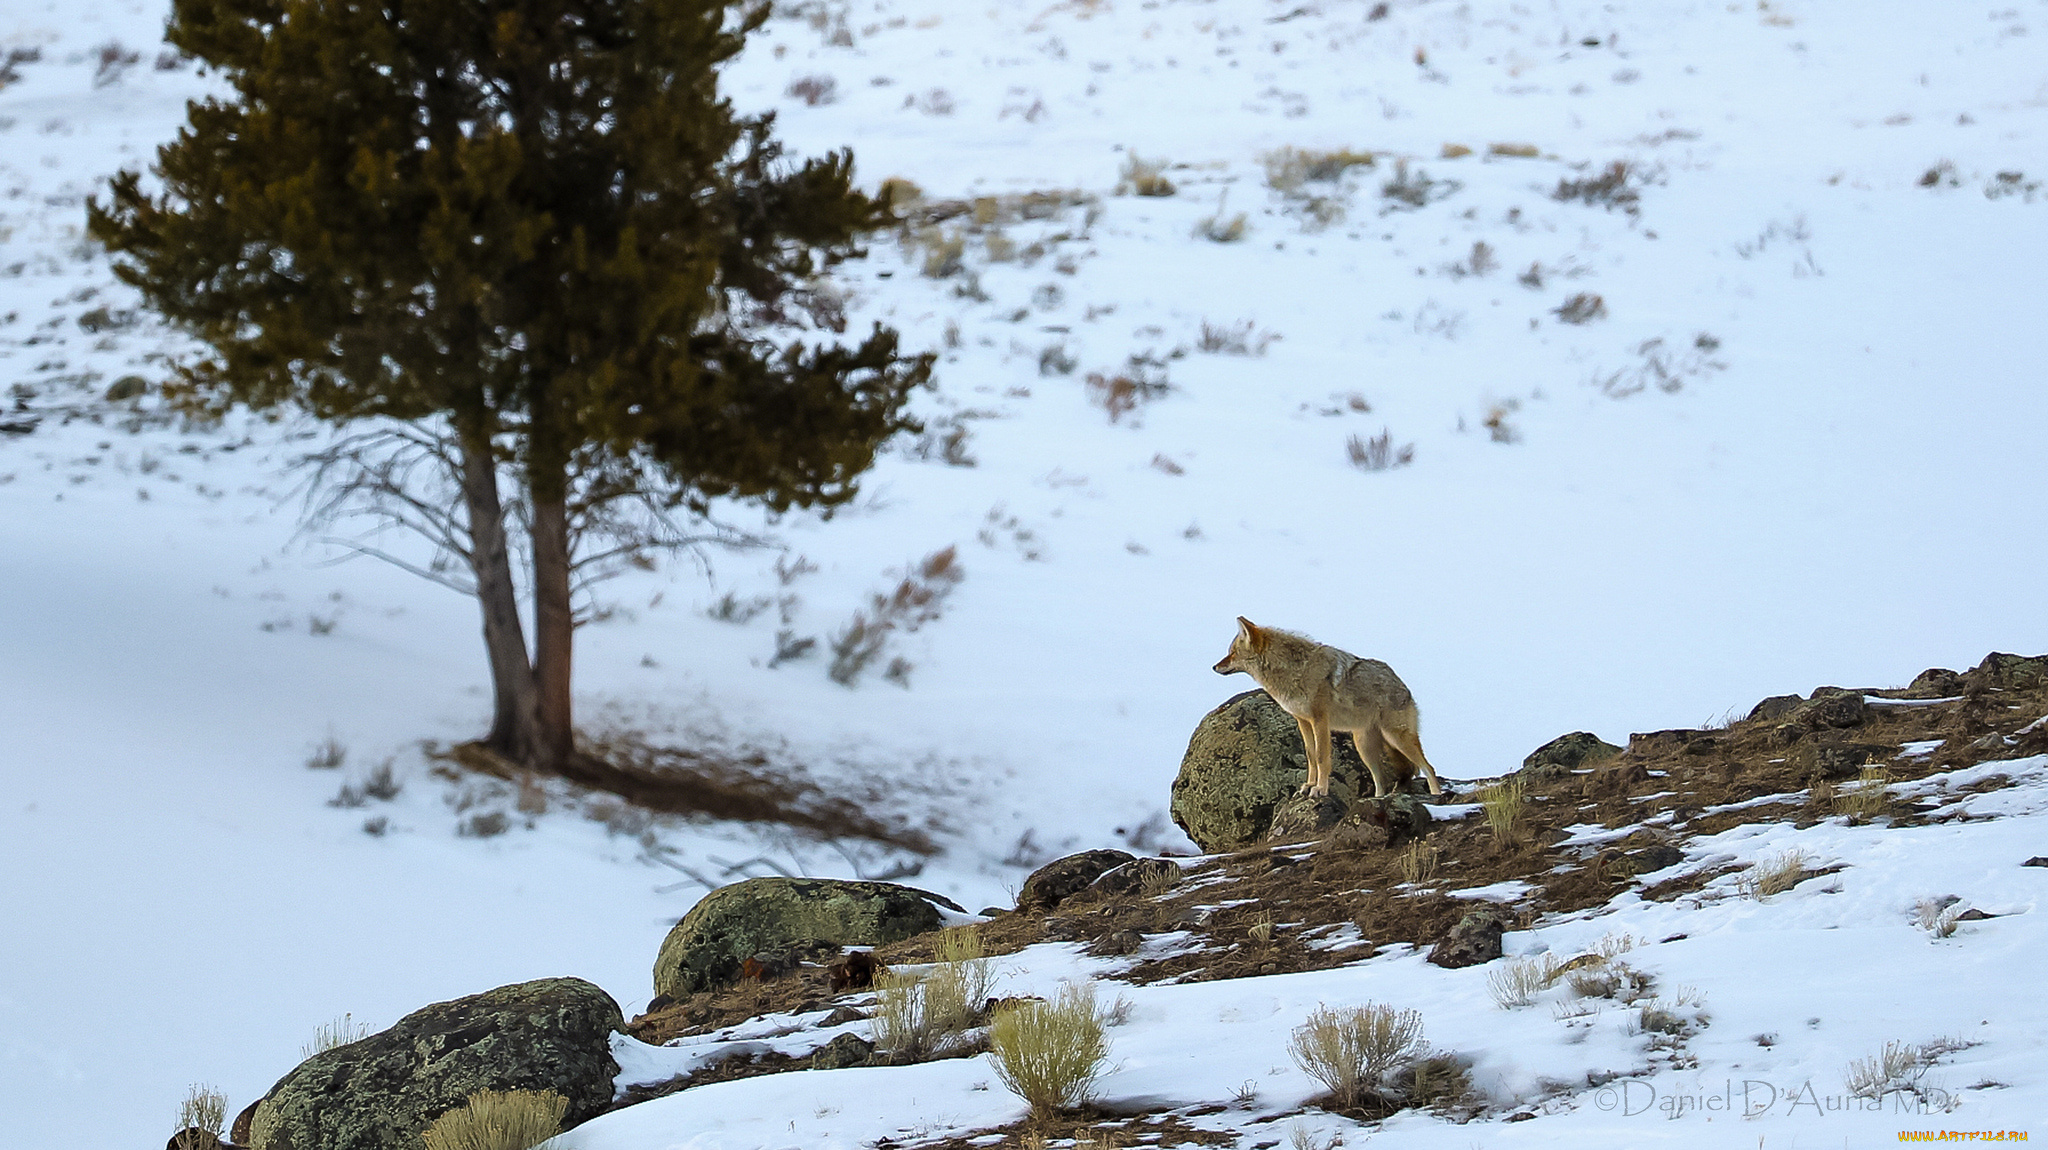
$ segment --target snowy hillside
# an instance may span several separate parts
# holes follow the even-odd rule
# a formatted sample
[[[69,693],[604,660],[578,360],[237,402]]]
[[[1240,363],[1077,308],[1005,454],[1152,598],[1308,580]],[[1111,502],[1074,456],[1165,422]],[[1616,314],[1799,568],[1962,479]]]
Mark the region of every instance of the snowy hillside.
[[[1785,2],[1659,5],[1075,0],[1062,4],[808,3],[783,6],[726,78],[742,109],[772,108],[793,154],[852,146],[863,184],[911,180],[924,199],[842,277],[854,331],[877,318],[941,353],[925,439],[892,452],[844,514],[766,525],[780,548],[711,555],[605,585],[611,617],[578,635],[585,725],[765,762],[933,835],[938,856],[727,823],[653,820],[559,788],[544,799],[450,773],[422,752],[480,734],[490,699],[473,603],[322,541],[351,525],[300,533],[300,457],[325,433],[286,421],[184,427],[153,391],[185,345],[153,323],[82,235],[85,199],[172,134],[207,81],[159,46],[160,4],[0,2],[0,615],[0,864],[0,1087],[23,1145],[156,1144],[191,1082],[218,1084],[239,1110],[297,1062],[315,1027],[344,1015],[376,1028],[427,1002],[557,973],[591,978],[637,1014],[661,936],[710,883],[777,870],[841,876],[901,870],[968,907],[1003,904],[1033,864],[1088,846],[1189,849],[1163,811],[1194,722],[1248,682],[1211,676],[1239,614],[1388,661],[1416,692],[1429,756],[1451,779],[1496,777],[1553,735],[1696,726],[1817,683],[1904,684],[1924,667],[2048,650],[2038,431],[2048,419],[2038,261],[2048,251],[2046,6]],[[2040,1104],[2038,1020],[2014,993],[2039,947],[2027,914],[1935,942],[1906,921],[1916,899],[1954,893],[1999,914],[2032,909],[2045,782],[2022,761],[1985,820],[1922,827],[1766,826],[1686,848],[1750,861],[1794,843],[1844,869],[1838,894],[1643,906],[1530,924],[1510,945],[1569,954],[1616,930],[1641,937],[1663,984],[1698,986],[1716,1018],[1657,1089],[1826,1078],[1890,1040],[1982,1042],[1947,1062],[1961,1129],[2020,1128]],[[1479,1056],[1501,1116],[1550,1096],[1537,1079],[1636,1069],[1619,1022],[1575,1033],[1544,1013],[1494,1007],[1480,971],[1444,972],[1397,953],[1363,967],[1134,990],[1109,1095],[1224,1104],[1247,1078],[1274,1113],[1313,1093],[1283,1054],[1284,1035],[1316,1001],[1384,999],[1422,1010],[1432,1043]],[[586,1150],[684,1145],[706,1115],[751,1115],[701,1146],[832,1145],[1001,1125],[1019,1110],[972,1062],[730,1082],[621,1112],[587,1128]],[[850,689],[827,676],[831,635],[922,557],[952,546],[965,573],[937,620],[902,636]],[[1604,1117],[1585,1091],[1540,1122],[1489,1125],[1479,1140],[1712,1140],[1701,1126]],[[1744,1128],[1772,1144],[1907,1129],[1891,1116]],[[1018,991],[1104,965],[1053,944],[1015,960]],[[1476,1130],[1405,1112],[1376,1136],[1466,1146]]]

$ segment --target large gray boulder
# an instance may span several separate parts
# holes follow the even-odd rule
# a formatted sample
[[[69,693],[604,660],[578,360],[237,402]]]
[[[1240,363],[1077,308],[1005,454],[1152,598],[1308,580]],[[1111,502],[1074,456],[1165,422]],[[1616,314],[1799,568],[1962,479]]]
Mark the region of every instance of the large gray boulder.
[[[1307,780],[1307,754],[1296,721],[1261,689],[1233,696],[1205,716],[1196,727],[1172,787],[1170,814],[1176,823],[1204,852],[1239,850],[1267,839],[1273,831],[1276,812]],[[1357,806],[1359,795],[1372,796],[1372,780],[1347,733],[1335,733],[1330,802],[1317,804],[1290,821],[1294,830],[1308,829],[1308,824],[1332,823]]]
[[[663,941],[653,970],[655,992],[677,998],[737,982],[742,962],[760,953],[782,956],[836,953],[839,947],[883,945],[936,929],[942,924],[938,906],[960,911],[958,906],[940,896],[906,886],[883,882],[765,877],[746,880],[712,891],[682,918]]]
[[[280,1080],[254,1109],[249,1131],[251,1150],[417,1150],[427,1125],[480,1090],[549,1090],[568,1099],[564,1128],[591,1119],[611,1104],[618,1067],[610,1051],[610,1035],[624,1024],[618,1005],[605,991],[582,979],[554,978],[516,984],[427,1007],[409,1014],[388,1030],[312,1056]]]

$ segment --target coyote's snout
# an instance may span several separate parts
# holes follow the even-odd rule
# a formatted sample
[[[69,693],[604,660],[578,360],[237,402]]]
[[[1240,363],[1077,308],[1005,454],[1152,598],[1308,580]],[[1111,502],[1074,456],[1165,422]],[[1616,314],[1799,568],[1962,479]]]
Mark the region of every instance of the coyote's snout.
[[[1248,673],[1298,724],[1308,753],[1309,776],[1301,791],[1321,796],[1329,794],[1333,730],[1348,731],[1373,778],[1375,797],[1385,797],[1420,771],[1426,773],[1432,794],[1442,794],[1440,779],[1422,751],[1418,730],[1418,713],[1411,693],[1389,666],[1378,660],[1362,659],[1299,634],[1255,625],[1240,615],[1239,630],[1227,654],[1213,666],[1217,674]]]

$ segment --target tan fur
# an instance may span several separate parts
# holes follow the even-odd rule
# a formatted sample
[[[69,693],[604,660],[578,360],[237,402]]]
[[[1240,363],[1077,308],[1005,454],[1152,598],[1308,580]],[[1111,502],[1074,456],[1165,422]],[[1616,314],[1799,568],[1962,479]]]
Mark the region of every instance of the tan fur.
[[[1308,755],[1310,772],[1301,792],[1320,796],[1329,794],[1333,731],[1347,731],[1372,774],[1376,797],[1386,797],[1421,770],[1428,776],[1431,794],[1443,793],[1436,771],[1424,755],[1419,738],[1418,713],[1411,693],[1389,666],[1378,660],[1362,659],[1299,634],[1256,625],[1239,616],[1239,631],[1226,655],[1213,668],[1218,674],[1247,673],[1298,723]]]

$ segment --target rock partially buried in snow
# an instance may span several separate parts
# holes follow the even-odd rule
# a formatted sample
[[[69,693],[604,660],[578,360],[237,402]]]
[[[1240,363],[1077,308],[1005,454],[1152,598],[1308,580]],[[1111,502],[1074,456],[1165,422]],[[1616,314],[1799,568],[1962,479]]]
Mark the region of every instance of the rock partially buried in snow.
[[[656,992],[678,998],[737,982],[746,959],[761,953],[827,954],[842,947],[883,945],[937,929],[941,924],[939,905],[958,912],[961,908],[940,896],[913,888],[885,882],[770,877],[748,879],[713,891],[688,912],[666,937],[655,963],[653,976]]]
[[[1135,859],[1129,852],[1113,849],[1097,849],[1066,856],[1040,867],[1027,877],[1018,893],[1017,910],[1027,912],[1039,912],[1053,909],[1066,899],[1092,885],[1104,874]]]
[[[1237,850],[1269,837],[1280,802],[1292,796],[1307,779],[1307,755],[1295,720],[1262,690],[1252,690],[1229,699],[1205,716],[1194,731],[1172,789],[1170,813],[1176,824],[1206,852]],[[1335,735],[1330,790],[1347,808],[1359,793],[1371,793],[1370,778],[1348,735]]]
[[[1502,944],[1505,922],[1498,910],[1481,908],[1469,912],[1430,949],[1428,961],[1438,966],[1453,969],[1482,964],[1501,957],[1503,952]]]
[[[624,1024],[619,1007],[605,991],[579,978],[555,978],[515,984],[416,1010],[387,1030],[312,1056],[279,1081],[256,1107],[249,1123],[252,1150],[417,1150],[423,1130],[442,1114],[461,1106],[476,1091],[548,1090],[568,1099],[564,1128],[592,1118],[610,1105],[619,1068],[610,1051],[610,1035]]]

